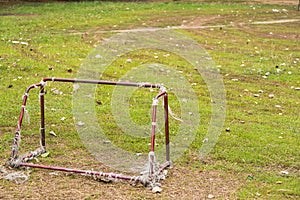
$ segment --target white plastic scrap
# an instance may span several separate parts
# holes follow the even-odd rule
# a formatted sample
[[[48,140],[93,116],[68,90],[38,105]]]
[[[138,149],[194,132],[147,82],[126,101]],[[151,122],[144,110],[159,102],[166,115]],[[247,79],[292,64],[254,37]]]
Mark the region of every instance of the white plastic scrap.
[[[77,126],[83,126],[85,123],[81,121],[80,120],[77,124],[79,125]]]
[[[54,131],[50,131],[49,134],[53,136],[57,137],[56,133]]]
[[[157,186],[156,186],[152,188],[152,192],[155,193],[161,193],[162,189],[161,187]]]
[[[290,173],[288,171],[282,170],[284,171],[280,171],[279,174],[284,175],[288,175]]]

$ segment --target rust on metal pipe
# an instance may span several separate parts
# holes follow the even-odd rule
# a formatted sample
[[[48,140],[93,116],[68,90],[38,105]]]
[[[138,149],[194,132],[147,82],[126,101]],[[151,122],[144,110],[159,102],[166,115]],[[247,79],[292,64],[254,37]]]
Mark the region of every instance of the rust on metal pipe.
[[[168,95],[169,94],[165,93],[164,98],[164,109],[165,125],[165,137],[166,153],[166,160],[169,161],[170,161],[170,153],[169,136],[169,115],[168,106],[169,108],[168,103]]]
[[[64,82],[81,83],[95,84],[112,85],[129,86],[137,87],[152,88],[161,88],[162,86],[158,84],[143,83],[125,82],[108,81],[104,80],[93,80],[79,79],[61,78],[44,78],[43,81],[45,82],[49,81],[60,82]]]
[[[94,176],[99,176],[109,178],[121,179],[131,181],[141,181],[140,177],[129,176],[119,175],[121,174],[107,173],[102,172],[87,170],[75,169],[60,167],[51,166],[41,165],[29,163],[20,163],[20,166],[27,167],[45,169],[57,171],[62,171],[66,172],[84,174]]]
[[[41,143],[42,147],[45,149],[46,144],[45,141],[45,109],[44,96],[45,94],[44,85],[42,85],[40,91],[40,106],[41,118],[40,127]]]

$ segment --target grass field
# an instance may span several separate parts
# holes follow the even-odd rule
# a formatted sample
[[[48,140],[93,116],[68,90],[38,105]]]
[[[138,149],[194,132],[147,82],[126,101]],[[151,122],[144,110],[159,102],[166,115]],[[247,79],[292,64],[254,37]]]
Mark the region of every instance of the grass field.
[[[211,102],[205,82],[190,68],[186,67],[187,63],[175,55],[165,56],[165,52],[145,50],[120,57],[105,72],[101,78],[118,81],[127,71],[137,66],[151,62],[161,63],[181,72],[189,81],[199,98],[199,107],[201,118],[195,140],[181,158],[175,162],[166,180],[162,182],[162,193],[155,194],[139,185],[135,186],[122,183],[108,183],[98,182],[86,177],[61,172],[53,173],[44,170],[30,169],[30,179],[19,185],[0,178],[0,198],[6,199],[191,199],[300,199],[300,90],[300,13],[297,9],[297,1],[264,1],[225,1],[132,3],[112,2],[50,3],[30,3],[0,4],[0,165],[4,165],[8,158],[21,106],[22,96],[27,86],[40,82],[42,77],[77,77],[77,73],[88,54],[100,43],[119,32],[135,29],[172,28],[196,41],[210,54],[222,76],[226,91],[226,118],[222,132],[216,145],[207,157],[198,160],[198,151],[207,132],[211,115]],[[50,153],[48,157],[39,159],[40,163],[68,167],[109,171],[108,167],[98,163],[86,149],[76,131],[72,110],[73,85],[69,84],[50,83],[47,85],[46,124],[48,149]],[[99,100],[95,104],[99,122],[108,136],[116,145],[129,151],[148,151],[148,140],[122,136],[111,115],[112,111],[104,105],[109,105],[113,88],[109,87],[98,87],[95,98]],[[33,150],[38,144],[39,120],[38,91],[32,91],[27,108],[30,114],[30,124],[23,122],[21,151]],[[150,109],[152,94],[135,92],[130,100],[130,105],[135,105],[130,114],[133,121],[144,125],[149,122],[150,114],[142,115]],[[179,112],[178,102],[170,92],[170,99],[175,113]],[[179,124],[173,120],[171,124],[174,132]],[[58,137],[50,136],[49,131],[54,131]],[[55,87],[62,95],[53,92]],[[151,99],[149,105],[143,98]],[[133,61],[126,62],[129,56]]]

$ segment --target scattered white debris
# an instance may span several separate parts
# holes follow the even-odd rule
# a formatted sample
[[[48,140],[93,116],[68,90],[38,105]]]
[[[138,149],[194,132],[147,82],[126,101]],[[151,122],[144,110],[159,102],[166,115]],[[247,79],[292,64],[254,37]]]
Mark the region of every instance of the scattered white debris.
[[[142,157],[142,153],[136,153],[136,156],[140,157],[141,155]]]
[[[98,54],[94,56],[96,57],[94,58],[101,59],[102,57],[102,56]]]
[[[230,80],[234,81],[238,81],[240,79],[234,78]]]
[[[255,97],[259,97],[261,95],[257,94],[252,95]]]
[[[215,196],[211,194],[210,193],[207,197],[208,199],[212,199],[216,197]]]
[[[269,98],[274,98],[274,94],[269,94],[269,96],[268,94]]]
[[[61,121],[64,121],[66,118],[67,117],[63,117],[62,116]]]
[[[163,189],[157,186],[156,186],[152,188],[152,192],[155,193],[161,193],[162,190]]]
[[[77,124],[79,125],[77,126],[83,126],[85,123],[81,121],[80,120]]]
[[[278,13],[280,11],[277,9],[272,9],[272,12]]]
[[[258,90],[259,93],[263,93],[265,91],[261,90]]]
[[[12,41],[13,44],[17,44],[28,45],[28,42],[18,41]]]
[[[50,131],[49,134],[53,136],[57,137],[56,133],[54,131]]]
[[[284,171],[280,171],[279,174],[284,175],[288,175],[290,173],[288,171],[282,170]]]
[[[209,141],[208,138],[206,138],[201,142],[206,143]]]
[[[62,95],[63,93],[64,92],[57,90],[59,89],[53,88],[52,87],[51,92],[52,92],[57,95]]]
[[[270,75],[270,72],[266,72],[265,75],[268,76]]]
[[[132,63],[132,58],[131,60],[130,58],[125,61],[128,63]]]
[[[275,105],[276,108],[281,108],[281,106],[279,105]]]
[[[80,88],[79,84],[74,84],[73,87],[73,92],[75,92]]]

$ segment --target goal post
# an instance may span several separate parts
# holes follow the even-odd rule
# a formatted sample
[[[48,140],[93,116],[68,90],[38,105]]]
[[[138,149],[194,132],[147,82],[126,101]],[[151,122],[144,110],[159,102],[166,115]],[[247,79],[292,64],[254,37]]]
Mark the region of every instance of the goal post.
[[[21,109],[18,122],[11,149],[11,154],[7,164],[11,168],[27,167],[53,170],[76,173],[99,177],[107,178],[120,179],[137,182],[140,182],[146,186],[152,187],[159,186],[159,181],[165,175],[161,175],[166,168],[170,167],[171,163],[170,158],[169,120],[168,94],[166,88],[160,84],[125,82],[118,82],[103,80],[71,79],[73,78],[56,78],[43,78],[39,83],[31,85],[25,90],[23,97]],[[150,149],[148,157],[148,167],[147,172],[138,176],[125,176],[120,174],[100,172],[88,170],[75,169],[53,166],[49,166],[30,163],[27,162],[47,152],[46,147],[45,124],[45,87],[48,81],[54,82],[77,83],[120,86],[147,88],[155,88],[159,90],[159,93],[153,98],[152,109],[151,134]],[[30,90],[38,88],[40,89],[39,95],[40,107],[40,147],[33,151],[27,153],[23,155],[19,155],[19,149],[21,138],[21,129],[22,123],[26,110],[26,106]],[[165,162],[161,165],[155,164],[155,139],[157,123],[156,118],[157,107],[159,99],[162,99],[164,107],[165,144],[166,152]]]

